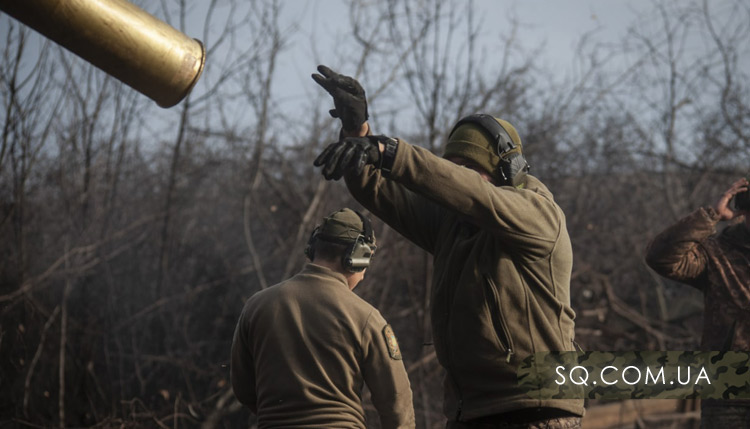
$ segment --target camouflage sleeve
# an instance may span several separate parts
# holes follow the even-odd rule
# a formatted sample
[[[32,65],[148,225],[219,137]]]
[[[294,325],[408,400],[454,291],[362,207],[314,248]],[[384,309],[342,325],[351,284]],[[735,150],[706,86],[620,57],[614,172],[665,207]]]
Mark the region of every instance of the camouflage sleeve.
[[[646,254],[646,263],[655,271],[661,275],[670,279],[688,284],[701,289],[705,283],[704,279],[708,257],[702,243],[706,239],[716,232],[715,228],[719,219],[713,208],[705,207],[697,210],[685,217],[656,236],[648,246]]]
[[[537,256],[545,255],[553,248],[564,224],[564,216],[561,210],[549,195],[543,195],[535,189],[521,189],[508,186],[496,186],[486,181],[474,171],[457,165],[435,155],[426,149],[412,145],[400,140],[390,178],[410,191],[444,208],[465,218],[484,230],[488,231],[506,240],[507,244],[532,251]]]
[[[246,328],[243,316],[244,316],[244,311],[236,327],[233,339],[231,350],[230,375],[231,383],[234,393],[239,402],[247,406],[252,412],[257,414],[257,399],[255,381],[254,361],[250,352],[250,348],[247,342]]]
[[[363,356],[362,369],[363,377],[372,395],[372,401],[380,417],[381,427],[385,429],[415,428],[415,418],[412,400],[412,392],[396,337],[392,329],[377,311],[373,310],[366,324],[362,337],[362,346]]]
[[[383,177],[380,170],[367,165],[360,176],[350,174],[345,176],[347,187],[356,200],[392,228],[421,248],[428,252],[433,253],[441,215],[441,209],[429,200],[411,191],[395,181]]]

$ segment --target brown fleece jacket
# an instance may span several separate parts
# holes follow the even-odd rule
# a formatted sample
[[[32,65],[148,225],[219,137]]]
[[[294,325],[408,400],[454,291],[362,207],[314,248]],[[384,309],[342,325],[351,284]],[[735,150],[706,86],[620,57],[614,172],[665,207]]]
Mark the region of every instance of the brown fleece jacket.
[[[408,239],[434,256],[434,273],[431,294],[431,316],[434,342],[439,361],[446,370],[444,409],[446,417],[452,420],[466,420],[525,408],[554,407],[583,415],[583,400],[534,400],[519,389],[516,377],[517,365],[531,353],[553,350],[574,350],[574,312],[571,308],[569,287],[572,264],[572,252],[564,215],[548,189],[537,179],[529,176],[526,188],[498,187],[485,181],[475,172],[438,157],[426,150],[400,140],[390,177],[384,177],[378,169],[368,166],[359,177],[351,173],[345,177],[350,191],[359,202]]]
[[[389,326],[377,310],[350,290],[343,275],[321,266],[310,263],[299,273],[290,279],[255,294],[246,302],[235,330],[231,358],[231,381],[236,398],[258,415],[258,427],[321,428],[365,428],[365,416],[361,401],[363,384],[368,385],[383,428],[414,428],[415,424],[410,385],[395,339]]]

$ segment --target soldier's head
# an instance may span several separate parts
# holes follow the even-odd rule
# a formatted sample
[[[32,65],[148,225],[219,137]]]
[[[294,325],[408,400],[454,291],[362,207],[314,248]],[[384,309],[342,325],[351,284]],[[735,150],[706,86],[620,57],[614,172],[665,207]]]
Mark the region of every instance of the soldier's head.
[[[450,133],[443,158],[476,171],[486,180],[498,186],[505,186],[524,187],[526,180],[526,174],[530,168],[523,155],[521,139],[517,131],[509,122],[484,114],[474,114],[463,118],[457,122]]]
[[[330,214],[324,218],[321,224],[316,227],[311,235],[304,253],[312,262],[332,268],[344,274],[349,282],[351,290],[363,279],[366,270],[369,266],[377,246],[370,220],[359,212],[347,208],[343,208]]]

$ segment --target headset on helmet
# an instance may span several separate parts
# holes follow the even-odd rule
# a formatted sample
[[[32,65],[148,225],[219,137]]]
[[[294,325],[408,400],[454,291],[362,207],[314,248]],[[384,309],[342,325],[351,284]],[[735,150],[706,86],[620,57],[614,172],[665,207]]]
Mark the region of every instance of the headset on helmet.
[[[530,167],[521,151],[510,153],[517,147],[508,133],[494,117],[486,114],[473,114],[460,119],[455,125],[449,134],[449,138],[460,125],[471,123],[478,125],[490,136],[495,144],[496,153],[500,158],[497,177],[501,185],[508,185],[516,187],[524,183],[526,175],[530,169]]]
[[[362,232],[358,235],[354,241],[348,240],[322,235],[320,232],[321,226],[316,227],[312,233],[304,251],[305,255],[314,261],[315,247],[316,240],[321,240],[334,243],[348,245],[348,246],[342,257],[342,266],[350,272],[359,272],[369,267],[373,254],[377,247],[374,243],[374,237],[371,223],[368,218],[358,211],[352,210],[358,215],[362,222],[363,228]]]

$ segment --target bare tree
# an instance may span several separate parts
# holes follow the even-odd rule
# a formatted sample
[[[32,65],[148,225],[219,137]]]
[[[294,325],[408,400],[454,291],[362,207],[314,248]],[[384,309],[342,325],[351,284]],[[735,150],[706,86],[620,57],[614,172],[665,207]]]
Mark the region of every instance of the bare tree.
[[[282,19],[286,3],[277,0],[163,1],[143,6],[189,34],[197,31],[207,50],[208,64],[190,98],[171,110],[158,109],[148,100],[1,15],[4,43],[0,65],[0,377],[2,381],[0,418],[21,425],[47,426],[204,427],[254,425],[257,419],[235,401],[228,380],[228,354],[234,327],[244,298],[296,272],[305,259],[302,250],[317,219],[342,206],[358,207],[341,183],[325,182],[311,162],[323,147],[338,137],[338,122],[327,116],[331,99],[315,89],[298,106],[309,115],[289,114],[275,90],[296,27]],[[655,276],[642,262],[643,249],[653,234],[695,206],[707,203],[734,177],[748,170],[748,39],[750,11],[744,1],[660,1],[638,18],[618,49],[598,43],[595,31],[581,39],[570,74],[542,69],[536,61],[544,48],[523,46],[524,29],[511,14],[499,35],[489,29],[478,4],[446,0],[428,0],[418,9],[408,1],[369,2],[347,1],[348,18],[333,58],[300,58],[329,65],[360,80],[367,89],[373,131],[400,137],[439,153],[455,120],[480,110],[510,120],[520,131],[533,173],[547,183],[565,212],[575,254],[572,290],[579,344],[588,349],[689,349],[697,343],[701,296]],[[380,308],[397,333],[412,382],[419,427],[442,427],[442,370],[431,346],[429,311],[430,257],[377,221],[379,251],[358,294]],[[377,426],[370,406],[369,426]]]

